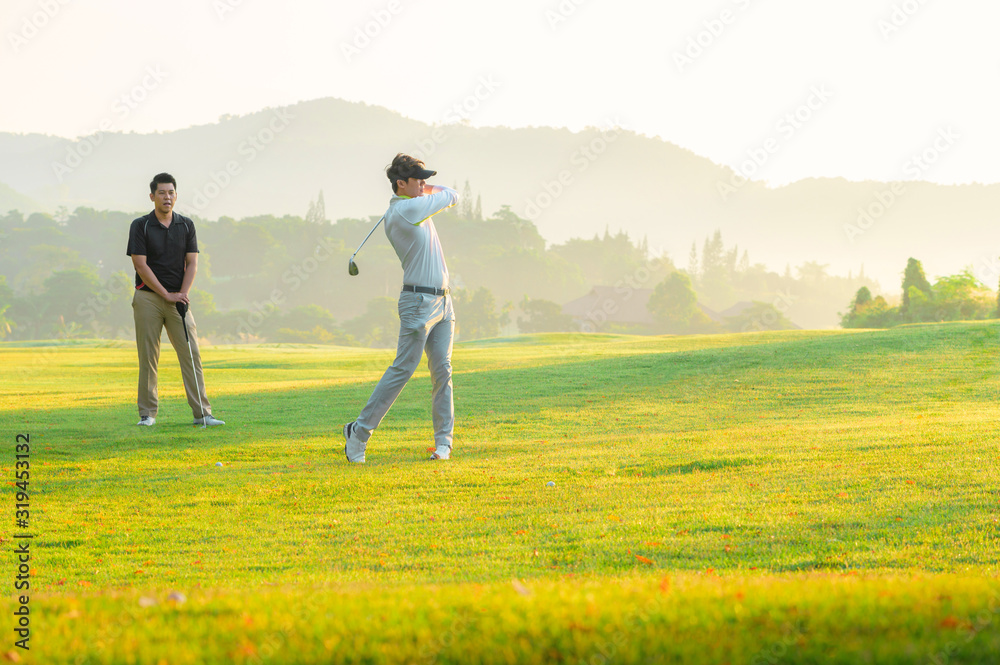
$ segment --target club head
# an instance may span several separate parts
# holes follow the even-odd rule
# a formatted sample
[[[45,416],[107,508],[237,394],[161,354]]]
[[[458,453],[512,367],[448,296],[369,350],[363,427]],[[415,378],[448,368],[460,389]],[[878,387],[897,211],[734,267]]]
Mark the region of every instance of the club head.
[[[360,273],[357,265],[352,258],[349,262],[348,272],[350,276],[356,276]]]

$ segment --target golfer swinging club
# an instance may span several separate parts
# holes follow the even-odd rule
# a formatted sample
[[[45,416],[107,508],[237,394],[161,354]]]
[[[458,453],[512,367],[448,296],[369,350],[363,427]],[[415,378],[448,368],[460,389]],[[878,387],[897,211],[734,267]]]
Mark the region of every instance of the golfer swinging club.
[[[197,425],[212,426],[226,424],[211,415],[211,408],[206,394],[194,319],[187,307],[190,302],[189,295],[197,270],[198,246],[193,221],[172,211],[177,198],[176,181],[170,174],[162,173],[155,176],[150,184],[150,198],[154,203],[154,211],[133,221],[130,228],[127,250],[136,272],[133,306],[139,366],[138,395],[137,402],[140,418],[138,426],[154,426],[158,407],[158,366],[161,333],[164,326],[180,363],[185,391]],[[180,310],[184,310],[186,317],[182,320]]]
[[[396,358],[380,380],[357,420],[344,426],[345,450],[348,462],[364,463],[368,441],[420,363],[422,354],[426,351],[432,384],[435,450],[430,459],[450,459],[454,425],[451,358],[455,325],[455,316],[449,290],[449,275],[442,249],[431,216],[456,204],[459,198],[456,191],[447,187],[426,185],[426,179],[436,174],[417,159],[400,152],[386,171],[394,193],[384,218],[386,235],[402,263],[404,282],[398,303],[400,327]]]

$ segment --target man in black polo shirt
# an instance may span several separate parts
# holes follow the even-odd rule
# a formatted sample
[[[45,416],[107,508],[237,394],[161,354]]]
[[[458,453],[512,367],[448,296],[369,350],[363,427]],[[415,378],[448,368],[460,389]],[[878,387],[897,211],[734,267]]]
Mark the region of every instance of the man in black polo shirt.
[[[172,211],[177,198],[176,181],[170,174],[162,173],[154,177],[150,185],[150,198],[154,203],[154,211],[133,221],[130,228],[127,253],[131,258],[136,273],[133,306],[139,364],[138,405],[141,426],[154,426],[158,407],[157,374],[162,328],[166,327],[169,339],[177,354],[181,369],[185,391],[197,425],[222,425],[226,423],[213,417],[206,393],[196,332],[196,324],[189,309],[183,322],[175,303],[189,304],[189,294],[197,269],[198,247],[193,221]],[[190,338],[190,354],[185,339],[184,326],[185,321]]]

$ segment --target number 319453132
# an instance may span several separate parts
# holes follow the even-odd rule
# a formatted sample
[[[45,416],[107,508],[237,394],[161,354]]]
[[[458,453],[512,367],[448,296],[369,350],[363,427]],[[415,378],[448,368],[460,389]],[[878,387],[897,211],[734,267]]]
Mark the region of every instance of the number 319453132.
[[[16,517],[18,521],[29,519],[29,501],[28,486],[30,479],[30,435],[19,434],[16,438],[15,454],[16,458],[16,485],[17,489],[16,500]]]

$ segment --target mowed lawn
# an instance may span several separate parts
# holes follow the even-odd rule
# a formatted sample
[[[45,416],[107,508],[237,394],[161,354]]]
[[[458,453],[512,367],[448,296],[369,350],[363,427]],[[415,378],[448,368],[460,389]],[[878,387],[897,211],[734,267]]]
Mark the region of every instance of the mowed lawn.
[[[454,359],[457,426],[453,460],[431,463],[430,381],[423,365],[369,443],[366,465],[346,464],[341,427],[356,416],[393,354],[389,351],[299,346],[206,347],[203,352],[213,412],[229,424],[211,429],[192,428],[176,358],[165,343],[161,363],[161,406],[155,428],[136,428],[134,346],[123,342],[0,346],[0,434],[6,442],[0,466],[9,488],[3,542],[2,655],[34,663],[646,663],[1000,663],[1000,360],[1000,322],[911,326],[887,331],[810,331],[691,337],[540,335],[456,345]],[[14,648],[14,439],[19,432],[31,435],[30,530],[32,534],[31,652]]]

